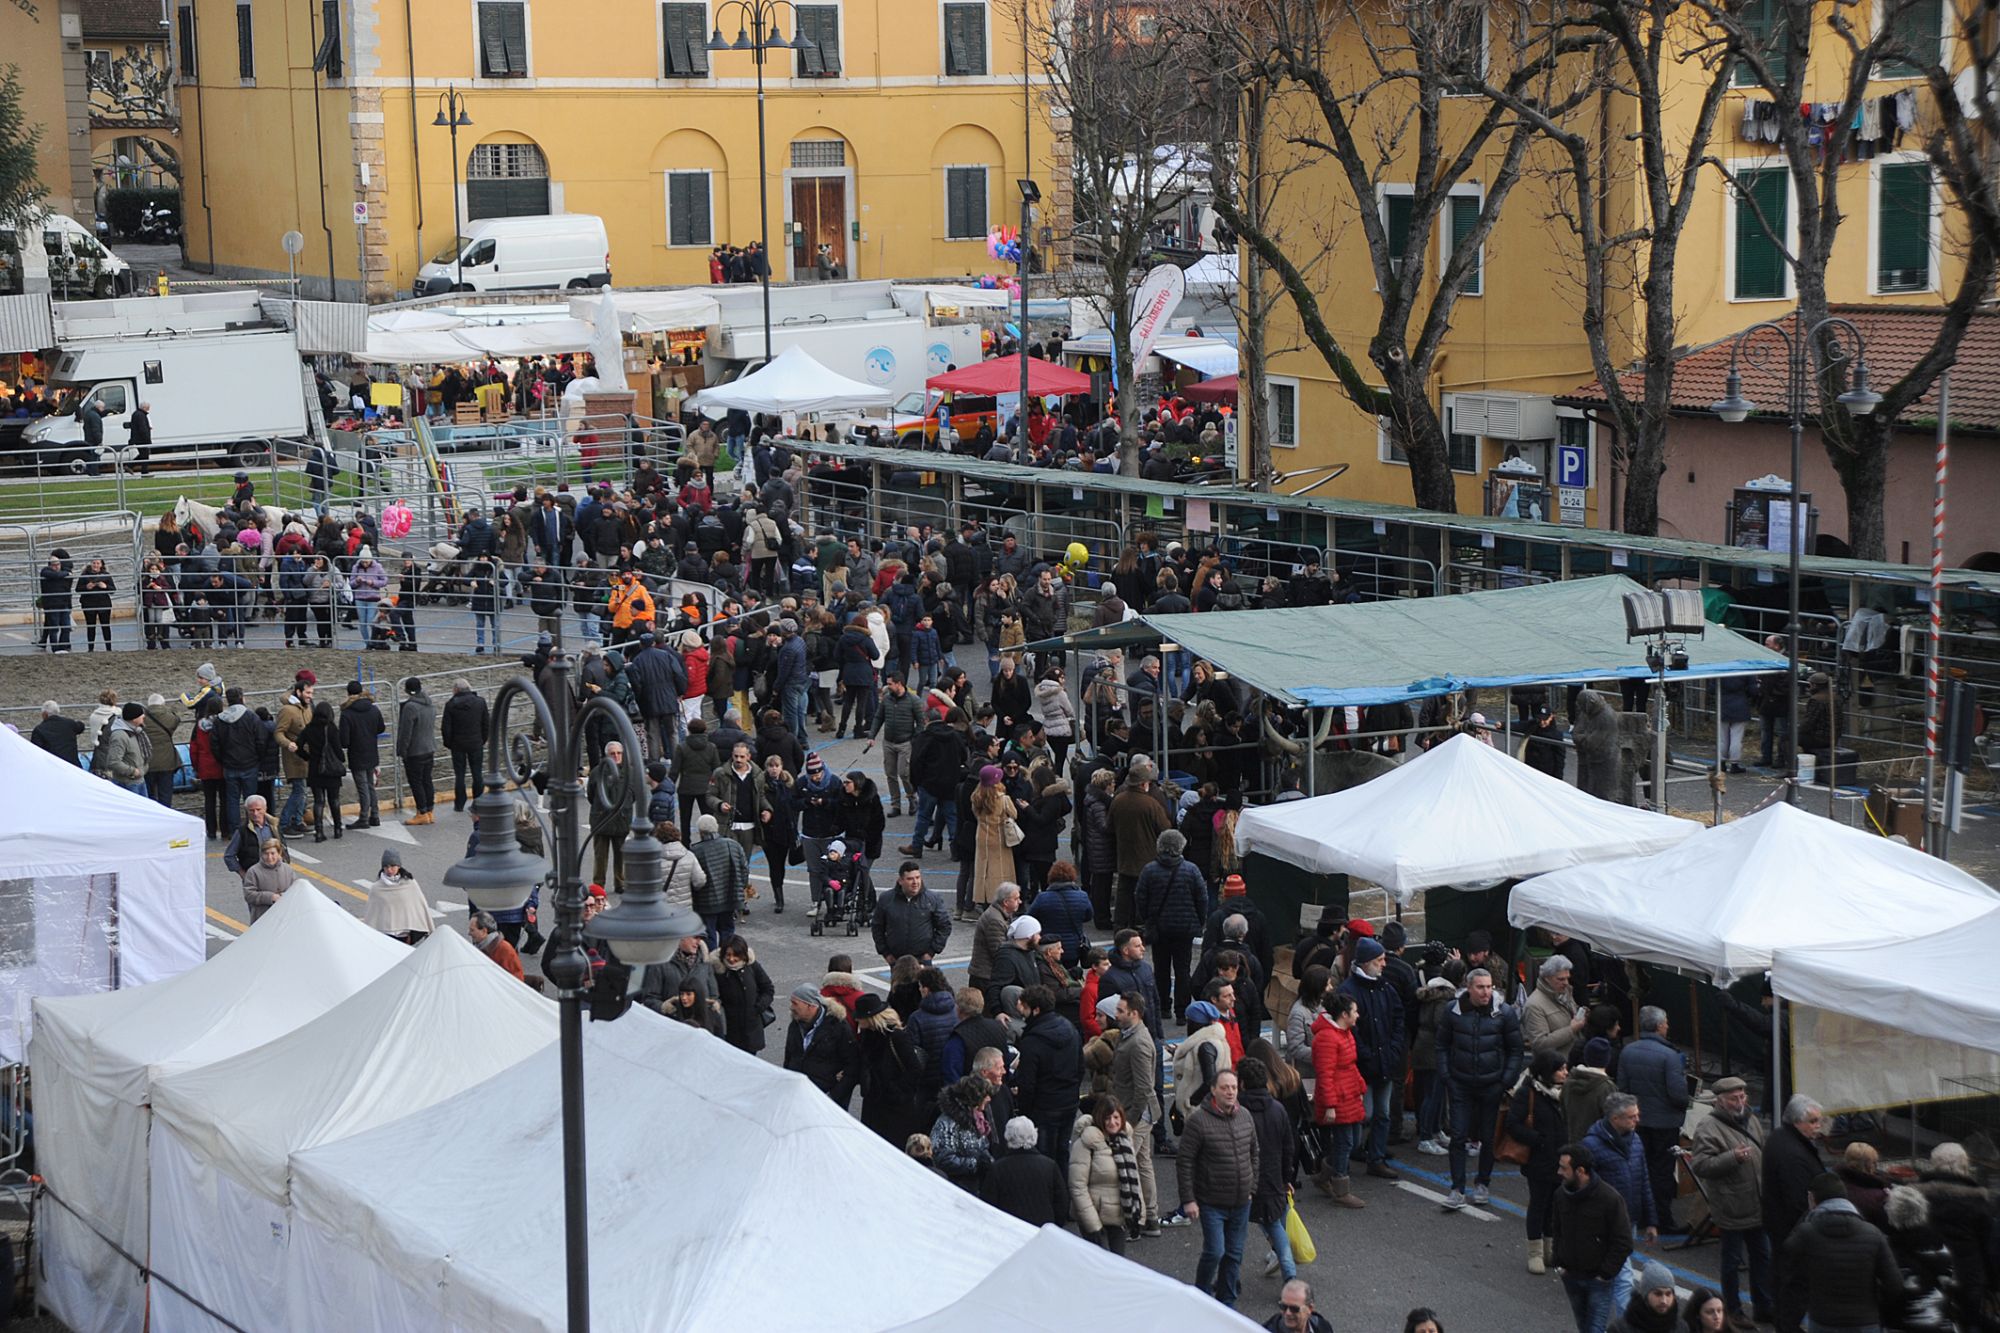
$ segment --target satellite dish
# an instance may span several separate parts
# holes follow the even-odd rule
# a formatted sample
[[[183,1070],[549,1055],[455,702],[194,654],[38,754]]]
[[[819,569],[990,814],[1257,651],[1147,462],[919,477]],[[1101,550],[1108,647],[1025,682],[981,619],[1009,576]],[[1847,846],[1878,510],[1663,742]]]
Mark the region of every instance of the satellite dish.
[[[295,257],[301,254],[305,247],[305,239],[302,233],[296,230],[289,230],[282,236],[281,243],[282,247],[287,254]]]

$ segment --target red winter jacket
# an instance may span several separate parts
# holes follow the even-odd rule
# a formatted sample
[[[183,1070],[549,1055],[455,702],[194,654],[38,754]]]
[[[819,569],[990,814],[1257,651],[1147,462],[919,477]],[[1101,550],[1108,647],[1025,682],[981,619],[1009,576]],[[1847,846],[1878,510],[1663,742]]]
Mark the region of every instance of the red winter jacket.
[[[709,648],[702,646],[684,652],[683,659],[688,681],[688,685],[683,697],[698,700],[706,696],[708,683],[710,656]]]
[[[1342,1029],[1322,1013],[1314,1021],[1312,1028],[1312,1057],[1315,1074],[1314,1113],[1317,1122],[1323,1124],[1358,1124],[1364,1119],[1363,1101],[1365,1082],[1358,1068],[1356,1040],[1351,1029]]]
[[[210,731],[197,724],[190,739],[189,746],[190,756],[196,777],[202,780],[222,780],[226,774],[211,745]]]

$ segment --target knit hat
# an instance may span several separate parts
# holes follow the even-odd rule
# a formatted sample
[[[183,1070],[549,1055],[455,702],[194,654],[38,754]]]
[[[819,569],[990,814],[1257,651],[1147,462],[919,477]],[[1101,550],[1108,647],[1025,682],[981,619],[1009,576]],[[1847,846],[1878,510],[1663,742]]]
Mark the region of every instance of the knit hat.
[[[1364,919],[1358,918],[1352,918],[1347,923],[1347,929],[1350,934],[1366,938],[1373,938],[1376,932],[1371,922]]]
[[[1117,1010],[1121,997],[1117,995],[1108,995],[1099,1000],[1095,1008],[1101,1019],[1108,1023],[1115,1021]]]
[[[145,715],[145,707],[134,700],[123,704],[121,711],[121,717],[128,722],[137,721]]]
[[[1196,1001],[1188,1006],[1186,1013],[1187,1020],[1192,1026],[1199,1027],[1218,1021],[1221,1016],[1219,1009],[1213,1004],[1207,1001]]]
[[[719,825],[714,815],[705,813],[696,818],[696,833],[701,834],[712,834],[718,832]]]
[[[400,855],[393,847],[383,851],[380,863],[380,869],[386,870],[391,866],[402,867],[402,861]]]
[[[807,752],[805,763],[805,769],[809,772],[824,769],[824,762],[817,751]]]
[[[603,900],[608,899],[608,895],[602,884],[591,884],[587,890],[589,897],[596,899]]]
[[[1358,941],[1354,956],[1354,960],[1357,965],[1367,963],[1383,957],[1386,951],[1381,943],[1373,937],[1365,936]]]
[[[1404,947],[1407,941],[1407,930],[1402,922],[1393,920],[1385,924],[1380,936],[1385,950],[1393,952]]]
[[[195,674],[199,680],[212,683],[219,679],[219,674],[215,666],[211,663],[204,663],[197,667]]]
[[[979,771],[979,781],[982,786],[996,786],[1002,781],[1004,775],[1000,766],[988,764],[981,767]]]
[[[349,696],[356,696],[361,695],[364,691],[364,687],[361,681],[357,680],[351,680],[347,683],[346,692]]]
[[[1591,1039],[1584,1044],[1581,1056],[1581,1064],[1600,1069],[1606,1068],[1612,1053],[1612,1044],[1607,1038],[1597,1037]]]
[[[795,987],[790,996],[791,1000],[808,1003],[817,1008],[823,1007],[824,1001],[818,989],[809,983],[802,983]]]
[[[1222,887],[1223,897],[1247,896],[1247,885],[1242,875],[1232,873],[1224,878]]]
[[[406,694],[414,695],[422,691],[422,681],[417,677],[413,676],[405,679],[403,683],[403,689]]]
[[[1023,914],[1010,923],[1007,930],[1007,939],[1012,940],[1023,940],[1032,938],[1040,933],[1041,926],[1038,920],[1032,916]]]
[[[669,771],[667,761],[660,759],[654,759],[647,764],[647,776],[650,781],[657,784],[666,781]]]
[[[295,684],[317,685],[317,676],[310,668],[302,668],[295,674]]]
[[[1670,1271],[1664,1266],[1656,1262],[1647,1262],[1640,1269],[1639,1276],[1633,1287],[1634,1292],[1642,1297],[1653,1291],[1663,1289],[1674,1290],[1675,1281]]]

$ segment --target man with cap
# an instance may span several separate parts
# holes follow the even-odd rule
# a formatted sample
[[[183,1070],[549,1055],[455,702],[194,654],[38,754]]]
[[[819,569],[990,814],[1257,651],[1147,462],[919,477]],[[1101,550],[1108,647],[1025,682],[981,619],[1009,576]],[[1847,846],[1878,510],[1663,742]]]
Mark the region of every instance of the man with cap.
[[[1008,986],[1018,986],[1024,989],[1039,984],[1039,971],[1035,958],[1039,946],[1041,929],[1039,921],[1031,915],[1023,914],[1014,918],[1007,927],[1005,947],[999,950],[993,962],[993,975],[987,991],[990,1012],[994,1001]]]
[[[879,896],[872,915],[871,931],[875,949],[886,965],[893,966],[900,957],[913,956],[925,963],[944,951],[952,929],[951,914],[937,895],[924,888],[922,867],[913,859],[902,862],[893,891]]]
[[[842,785],[816,750],[807,754],[804,769],[794,784],[793,803],[798,815],[804,862],[808,870],[810,894],[813,903],[824,900],[826,875],[825,854],[829,843],[844,832],[842,813]]]
[[[707,922],[707,943],[711,949],[719,949],[723,940],[734,934],[738,915],[751,887],[749,863],[743,846],[733,838],[722,836],[716,815],[704,813],[697,817],[695,839],[690,849],[706,876],[705,883],[694,891],[692,899],[695,911]]]
[[[1776,1309],[1772,1284],[1770,1239],[1763,1226],[1762,1186],[1765,1127],[1750,1109],[1747,1083],[1733,1075],[1713,1082],[1714,1110],[1693,1132],[1688,1165],[1702,1184],[1711,1219],[1721,1235],[1720,1276],[1724,1307],[1733,1321],[1747,1318],[1741,1304],[1740,1273],[1747,1253],[1753,1316],[1758,1322],[1771,1322]]]
[[[801,1074],[844,1109],[858,1080],[859,1068],[855,1035],[843,1013],[838,1013],[811,983],[802,983],[791,992],[790,1005],[792,1021],[787,1034],[783,1068]]]
[[[1272,974],[1274,946],[1268,923],[1261,909],[1249,896],[1246,881],[1240,873],[1231,873],[1222,878],[1219,896],[1204,925],[1202,936],[1206,942],[1222,938],[1224,919],[1233,915],[1242,917],[1247,925],[1242,945],[1256,962],[1259,976],[1268,979]]]
[[[643,721],[643,733],[652,755],[664,757],[672,754],[681,734],[680,698],[687,692],[688,679],[684,663],[678,652],[661,644],[653,631],[649,629],[638,634],[640,648],[627,662],[627,675],[636,693]]]
[[[1353,1028],[1359,1070],[1365,1082],[1363,1095],[1366,1135],[1358,1145],[1367,1162],[1366,1175],[1393,1181],[1400,1177],[1387,1163],[1392,1088],[1401,1081],[1407,1055],[1403,1002],[1386,980],[1387,952],[1377,937],[1361,936],[1356,943],[1352,969],[1337,991],[1354,997],[1359,1012]]]
[[[146,712],[141,704],[133,701],[123,705],[119,716],[109,724],[106,741],[93,757],[93,771],[105,776],[122,788],[141,795],[147,794],[146,775],[153,749],[142,724]]]
[[[1191,975],[1193,939],[1208,915],[1208,892],[1203,873],[1183,856],[1186,839],[1171,827],[1156,835],[1155,858],[1141,869],[1134,886],[1134,901],[1137,918],[1169,974],[1161,977],[1171,987],[1164,997],[1167,1015],[1179,1015],[1195,997]]]
[[[419,677],[411,676],[402,682],[405,698],[399,710],[395,754],[409,783],[416,813],[403,822],[407,825],[417,826],[434,824],[434,768],[436,745],[436,710]]]
[[[281,833],[288,837],[301,836],[306,832],[304,820],[309,779],[307,762],[299,750],[299,738],[312,715],[316,675],[309,669],[302,669],[296,674],[292,691],[288,693],[278,711],[275,727],[276,741],[281,754],[282,775],[290,784],[280,821]]]
[[[1674,1333],[1681,1327],[1680,1310],[1674,1277],[1661,1263],[1650,1261],[1642,1266],[1633,1284],[1632,1293],[1624,1309],[1617,1312],[1609,1326],[1611,1333]]]

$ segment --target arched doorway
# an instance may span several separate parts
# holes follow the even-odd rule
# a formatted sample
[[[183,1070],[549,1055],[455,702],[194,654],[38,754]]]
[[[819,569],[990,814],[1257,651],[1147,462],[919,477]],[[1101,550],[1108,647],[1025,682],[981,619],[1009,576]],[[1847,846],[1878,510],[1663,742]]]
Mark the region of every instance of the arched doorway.
[[[472,148],[466,167],[466,218],[472,220],[489,217],[548,215],[550,211],[549,169],[542,151],[532,141],[483,143]]]
[[[803,282],[818,277],[854,277],[850,243],[855,222],[855,163],[850,145],[834,132],[822,129],[810,131],[790,144],[786,171],[785,220],[790,244],[779,247],[785,250],[790,279]]]

